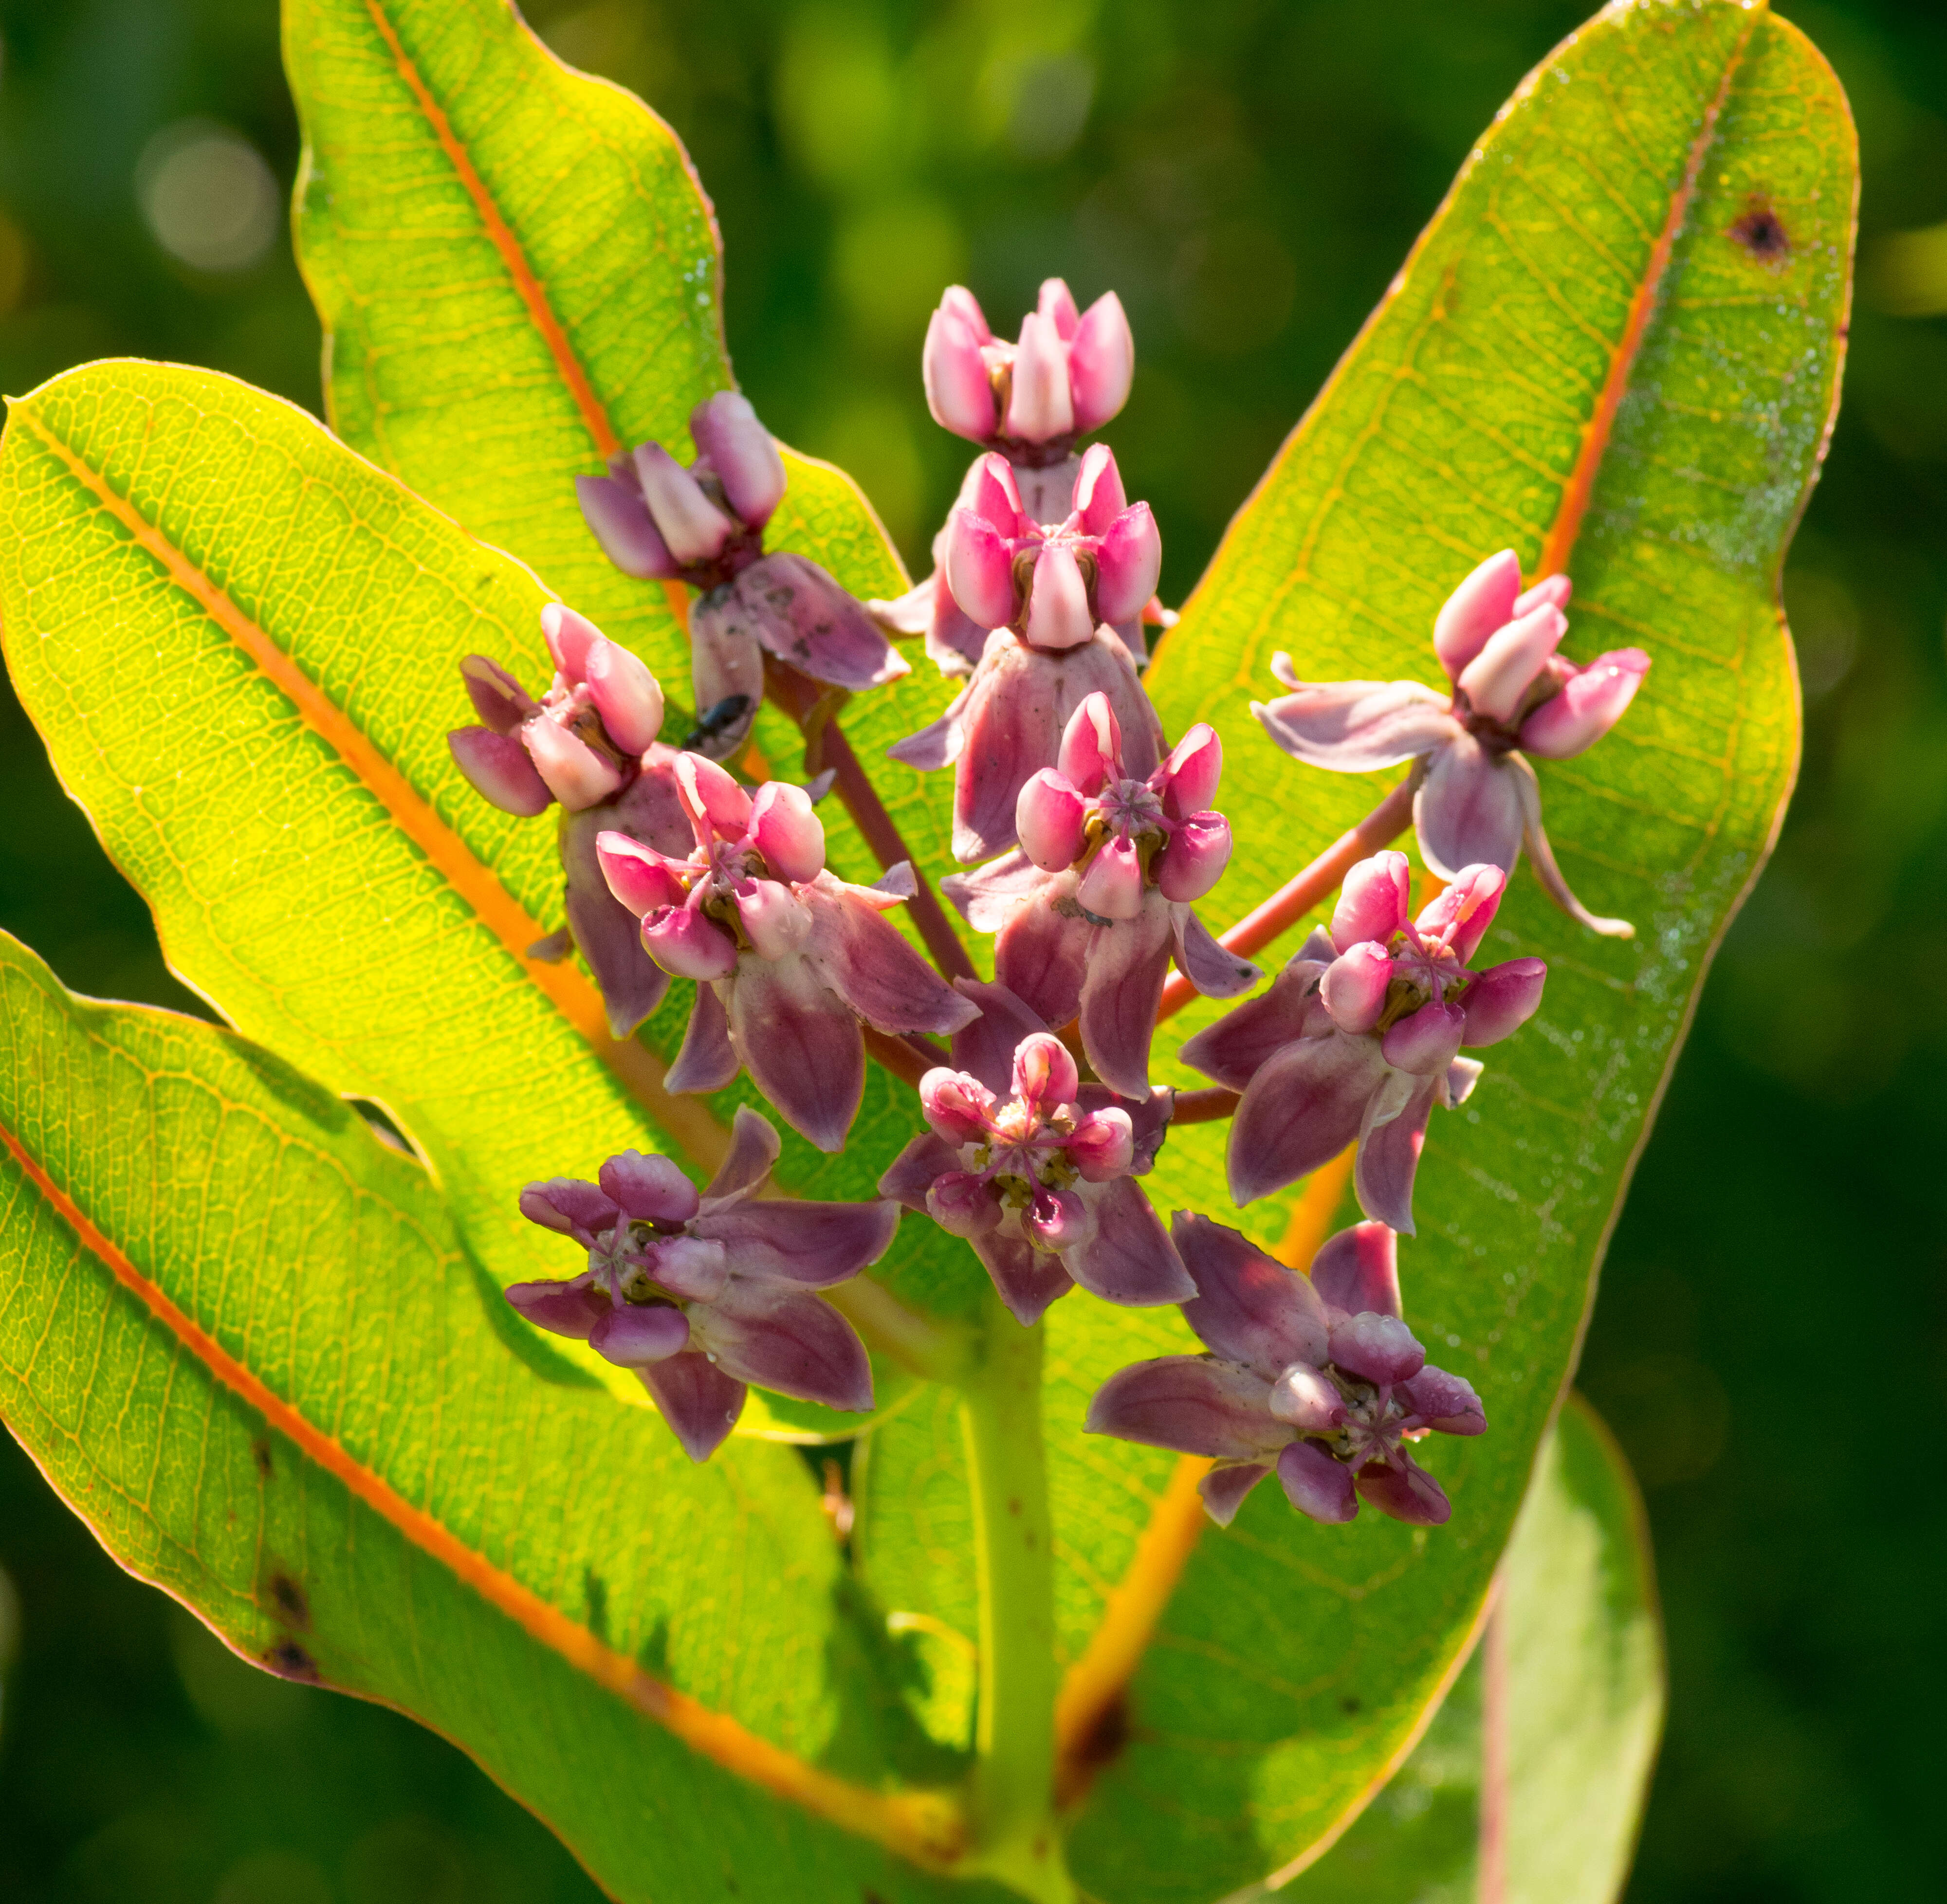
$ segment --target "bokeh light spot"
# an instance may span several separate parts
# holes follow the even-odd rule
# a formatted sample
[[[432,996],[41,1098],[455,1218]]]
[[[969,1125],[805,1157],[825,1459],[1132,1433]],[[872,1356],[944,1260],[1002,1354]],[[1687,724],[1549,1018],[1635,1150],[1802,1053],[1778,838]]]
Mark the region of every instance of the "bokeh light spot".
[[[208,120],[191,119],[165,126],[145,146],[135,172],[138,197],[150,231],[165,250],[196,271],[229,274],[247,269],[264,257],[277,235],[281,216],[277,181],[260,153],[239,134]]]

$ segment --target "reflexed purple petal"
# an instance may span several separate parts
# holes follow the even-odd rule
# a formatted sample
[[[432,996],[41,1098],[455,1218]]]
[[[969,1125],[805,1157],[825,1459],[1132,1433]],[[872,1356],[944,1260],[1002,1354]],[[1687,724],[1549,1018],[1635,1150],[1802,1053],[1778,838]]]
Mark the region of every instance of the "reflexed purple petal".
[[[469,654],[460,664],[463,682],[478,717],[488,729],[502,735],[511,735],[525,721],[539,714],[540,707],[509,671],[486,657]]]
[[[1199,995],[1220,998],[1233,997],[1248,989],[1263,976],[1259,967],[1225,949],[1186,904],[1172,904],[1172,921],[1176,964]]]
[[[1069,873],[1017,907],[998,931],[995,948],[995,977],[1040,1018],[1052,1024],[1066,1024],[1079,1011],[1091,952],[1102,929],[1084,915],[1073,895],[1075,877]]]
[[[1546,974],[1546,961],[1532,957],[1506,961],[1478,974],[1461,995],[1461,1007],[1465,1020],[1463,1042],[1472,1046],[1487,1046],[1512,1034],[1531,1017],[1541,1002]]]
[[[617,1205],[595,1184],[566,1177],[527,1184],[521,1192],[518,1205],[525,1218],[546,1228],[571,1237],[586,1247],[593,1247],[596,1234],[612,1226],[620,1215]]]
[[[980,1014],[953,1035],[952,1049],[954,1065],[998,1095],[1004,1096],[1011,1088],[1014,1055],[1022,1040],[1034,1034],[1048,1032],[1050,1025],[1030,1010],[1004,984],[985,983],[963,978],[955,982],[958,993],[979,1008]]]
[[[1396,1022],[1384,1035],[1379,1047],[1386,1063],[1398,1070],[1423,1076],[1441,1074],[1457,1054],[1465,1026],[1465,1016],[1459,1005],[1431,1002]]]
[[[1368,1463],[1356,1476],[1358,1491],[1370,1504],[1396,1519],[1415,1526],[1444,1525],[1451,1515],[1450,1502],[1436,1480],[1402,1454],[1399,1468],[1376,1463]]]
[[[1394,1073],[1387,1081],[1390,1090],[1376,1091],[1359,1135],[1359,1147],[1354,1170],[1354,1189],[1365,1215],[1408,1236],[1415,1234],[1412,1212],[1413,1184],[1437,1079],[1430,1077],[1418,1083]],[[1396,1103],[1400,1107],[1392,1115],[1382,1118]]]
[[[667,1305],[624,1303],[614,1306],[593,1327],[588,1338],[591,1346],[611,1363],[628,1368],[642,1368],[683,1351],[689,1346],[690,1330],[683,1311]]]
[[[741,1063],[729,1039],[727,1016],[717,985],[704,980],[697,983],[693,1006],[682,1045],[664,1080],[667,1088],[673,1092],[708,1093],[726,1088],[737,1076]]]
[[[593,1327],[605,1317],[611,1305],[607,1296],[592,1287],[593,1276],[586,1273],[570,1281],[537,1280],[509,1285],[504,1292],[506,1299],[527,1320],[551,1333],[577,1339],[587,1339]]]
[[[962,865],[989,858],[1014,844],[1014,818],[1020,788],[1036,771],[1053,763],[1060,735],[1063,711],[1058,703],[1063,665],[1008,636],[990,642],[970,689],[962,721],[963,745],[956,769],[953,853]]]
[[[703,1193],[704,1206],[713,1210],[732,1200],[744,1197],[761,1184],[780,1156],[782,1146],[775,1128],[766,1118],[747,1105],[738,1106],[733,1120],[729,1150]]]
[[[1226,1156],[1233,1200],[1241,1206],[1329,1163],[1358,1135],[1367,1106],[1388,1073],[1375,1041],[1336,1033],[1287,1044],[1262,1065],[1246,1087],[1234,1118]]]
[[[1312,1286],[1302,1275],[1273,1260],[1237,1231],[1188,1212],[1178,1212],[1172,1218],[1172,1232],[1184,1262],[1197,1286],[1199,1296],[1184,1306],[1184,1319],[1206,1345],[1218,1355],[1272,1375],[1292,1364],[1323,1364],[1329,1334],[1323,1308]]]
[[[692,1350],[641,1370],[640,1379],[690,1459],[698,1463],[707,1460],[730,1432],[744,1405],[746,1386],[714,1366],[703,1353]]]
[[[1425,1351],[1404,1322],[1395,1315],[1370,1312],[1346,1316],[1334,1323],[1329,1341],[1333,1363],[1351,1373],[1380,1385],[1404,1382],[1419,1373],[1425,1363]]]
[[[1197,1488],[1211,1519],[1221,1526],[1230,1526],[1244,1499],[1257,1484],[1273,1470],[1264,1463],[1233,1463],[1218,1465],[1199,1479]]]
[[[1402,1314],[1397,1268],[1397,1241],[1394,1232],[1384,1224],[1366,1221],[1336,1233],[1318,1249],[1310,1267],[1311,1286],[1328,1307],[1351,1315],[1368,1312],[1399,1317]]]
[[[1264,994],[1246,1002],[1184,1043],[1179,1051],[1180,1060],[1219,1084],[1242,1091],[1257,1072],[1275,1053],[1306,1035],[1308,1028],[1331,1027],[1322,1004],[1310,995],[1323,969],[1316,961],[1301,958],[1289,963]]]
[[[1150,1201],[1132,1178],[1123,1178],[1097,1187],[1088,1193],[1087,1200],[1094,1220],[1094,1234],[1079,1246],[1064,1250],[1063,1265],[1076,1281],[1103,1299],[1130,1307],[1187,1302],[1194,1297],[1197,1289]]]
[[[1252,711],[1282,751],[1308,764],[1336,771],[1365,772],[1387,768],[1437,749],[1463,731],[1450,711],[1448,698],[1416,682],[1360,682],[1299,685],[1295,692],[1265,704],[1252,703]]]
[[[1098,1076],[1124,1097],[1142,1100],[1148,1096],[1150,1045],[1159,1013],[1172,940],[1172,908],[1159,895],[1148,896],[1140,915],[1098,933],[1091,949],[1077,1015],[1084,1051]]]
[[[1443,1432],[1466,1435],[1484,1433],[1487,1426],[1480,1398],[1470,1383],[1463,1378],[1429,1365],[1401,1387],[1400,1395],[1411,1413],[1426,1426]]]
[[[658,742],[645,751],[636,777],[622,794],[602,809],[608,827],[664,856],[682,861],[692,852],[693,832],[682,806],[674,773],[678,752]]]
[[[650,1277],[669,1293],[689,1301],[711,1302],[721,1294],[732,1271],[729,1255],[722,1243],[691,1235],[680,1234],[658,1239],[647,1246],[645,1258]]]
[[[1177,1355],[1141,1362],[1119,1370],[1106,1381],[1090,1402],[1084,1431],[1186,1453],[1234,1460],[1262,1460],[1289,1442],[1291,1431],[1269,1413],[1270,1384],[1249,1370],[1211,1357]]]
[[[777,1277],[809,1287],[822,1288],[843,1280],[880,1258],[890,1246],[898,1227],[899,1207],[890,1201],[845,1203],[744,1200],[711,1212],[697,1219],[696,1235],[721,1243],[729,1252],[737,1273]]]
[[[1329,1434],[1343,1425],[1348,1414],[1345,1401],[1333,1381],[1317,1369],[1299,1364],[1286,1370],[1273,1385],[1270,1404],[1274,1415],[1302,1434]]]
[[[732,1039],[754,1083],[786,1122],[819,1149],[831,1154],[841,1150],[862,1099],[864,1079],[864,1046],[857,1021],[848,1005],[832,993],[807,959],[800,955],[770,962],[748,957],[739,961],[729,1003]]]
[[[1035,1251],[1026,1242],[1005,1235],[991,1234],[969,1240],[970,1246],[986,1268],[1005,1307],[1022,1327],[1032,1327],[1054,1301],[1067,1293],[1075,1285],[1059,1258]]]
[[[958,761],[964,745],[964,714],[970,690],[964,689],[940,717],[923,729],[887,748],[887,756],[919,771],[933,771]]]
[[[737,1276],[715,1304],[692,1312],[692,1333],[727,1375],[778,1392],[850,1411],[869,1410],[874,1403],[871,1378],[867,1352],[847,1322],[816,1295],[768,1278]]]
[[[1286,1493],[1294,1507],[1314,1519],[1329,1525],[1353,1520],[1358,1509],[1351,1472],[1315,1444],[1299,1440],[1285,1447],[1277,1460],[1277,1472]]]
[[[475,791],[495,806],[518,817],[536,817],[553,804],[556,796],[536,769],[529,753],[516,737],[484,727],[468,727],[450,732],[447,740],[455,763]]]
[[[1433,634],[1435,648],[1450,679],[1456,679],[1494,633],[1514,617],[1520,601],[1521,574],[1518,557],[1511,548],[1489,556],[1458,584],[1436,617]]]
[[[781,551],[766,556],[740,572],[732,586],[757,641],[767,650],[816,680],[856,691],[884,684],[909,672],[909,664],[890,645],[862,603],[844,590],[824,569],[801,556]]]
[[[1517,754],[1509,757],[1508,766],[1521,803],[1524,838],[1537,878],[1555,906],[1588,930],[1602,936],[1627,940],[1635,937],[1635,927],[1629,921],[1592,915],[1571,890],[1556,862],[1542,823],[1539,787],[1532,767]]]
[[[599,1187],[627,1218],[673,1224],[685,1223],[697,1213],[699,1193],[678,1166],[667,1156],[631,1150],[610,1157],[600,1166]]]
[[[736,515],[751,528],[762,528],[782,500],[787,488],[786,472],[777,447],[746,398],[736,391],[721,390],[695,407],[689,420],[690,433],[701,457],[707,457]]]
[[[571,873],[565,899],[568,923],[576,946],[588,966],[602,997],[611,1035],[618,1040],[630,1039],[661,1003],[667,990],[670,977],[650,958],[642,944],[636,919],[611,896],[605,884],[592,890],[577,882]]]
[[[577,475],[574,482],[584,519],[608,560],[623,573],[639,579],[670,579],[679,574],[682,566],[669,548],[639,493],[631,484],[609,477]]]
[[[959,1169],[958,1153],[955,1148],[929,1132],[914,1137],[882,1174],[876,1186],[881,1195],[894,1199],[905,1207],[924,1213],[927,1209],[927,1192],[940,1176]]]
[[[884,917],[822,875],[815,884],[799,890],[810,912],[811,926],[804,956],[825,986],[881,1032],[949,1035],[972,1020],[978,1008],[956,993]]]
[[[1467,1101],[1485,1068],[1481,1061],[1463,1057],[1456,1057],[1448,1067],[1435,1097],[1444,1108],[1456,1109]]]
[[[1000,931],[1023,902],[1040,894],[1067,890],[1055,883],[1065,876],[1045,874],[1017,848],[985,865],[967,872],[950,874],[940,881],[940,892],[955,904],[975,930],[989,933]]]
[[[1348,872],[1333,913],[1330,934],[1335,948],[1348,952],[1357,944],[1370,942],[1388,947],[1410,916],[1411,867],[1405,853],[1389,849],[1355,864]]]
[[[1490,862],[1511,872],[1519,855],[1523,828],[1518,781],[1510,767],[1514,756],[1497,761],[1488,756],[1472,735],[1462,734],[1437,753],[1414,799],[1414,819],[1422,856],[1435,875],[1450,881],[1460,868],[1476,862]]]

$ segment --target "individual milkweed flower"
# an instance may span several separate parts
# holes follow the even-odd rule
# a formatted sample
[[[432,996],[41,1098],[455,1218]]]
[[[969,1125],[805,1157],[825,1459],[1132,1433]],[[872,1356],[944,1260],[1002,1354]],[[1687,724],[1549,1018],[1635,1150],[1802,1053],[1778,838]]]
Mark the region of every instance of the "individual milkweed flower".
[[[716,714],[698,729],[711,757],[726,758],[743,744],[763,694],[762,650],[819,680],[855,690],[882,684],[909,671],[865,608],[822,568],[796,553],[764,553],[763,531],[785,492],[787,475],[778,449],[743,395],[723,390],[698,405],[689,421],[698,457],[687,468],[653,441],[611,458],[609,475],[575,478],[583,515],[606,555],[624,573],[644,579],[680,580],[698,592],[689,609],[694,690],[698,714]]]
[[[1581,753],[1609,732],[1628,707],[1651,663],[1640,649],[1611,651],[1579,669],[1555,652],[1565,631],[1570,578],[1551,575],[1523,593],[1515,554],[1504,550],[1481,564],[1455,590],[1437,617],[1432,639],[1451,686],[1444,693],[1412,681],[1307,683],[1299,680],[1289,655],[1274,656],[1272,670],[1293,692],[1252,709],[1281,749],[1311,765],[1346,772],[1368,772],[1413,760],[1415,825],[1423,859],[1439,877],[1453,878],[1462,865],[1485,862],[1512,874],[1524,842],[1541,884],[1555,903],[1586,927],[1610,937],[1633,937],[1629,922],[1591,915],[1566,885],[1542,825],[1540,786],[1526,755],[1562,760]]]
[[[641,943],[664,971],[698,981],[685,1041],[665,1080],[671,1090],[707,1092],[725,1088],[742,1067],[788,1122],[822,1150],[841,1150],[863,1093],[864,1057],[860,1018],[886,1032],[951,1033],[977,1014],[978,1007],[949,988],[881,914],[914,892],[911,868],[902,865],[871,888],[843,883],[824,868],[824,831],[803,788],[772,782],[748,794],[720,766],[697,754],[677,755],[672,775],[695,845],[684,857],[652,849],[620,832],[602,834],[596,843],[601,869],[615,899],[640,921]]]
[[[1452,1511],[1444,1490],[1406,1450],[1430,1431],[1471,1436],[1487,1427],[1479,1398],[1466,1380],[1432,1366],[1401,1317],[1394,1233],[1370,1222],[1339,1233],[1319,1249],[1308,1278],[1273,1261],[1236,1231],[1181,1211],[1172,1221],[1175,1242],[1198,1293],[1182,1313],[1209,1352],[1157,1358],[1119,1370],[1095,1395],[1085,1423],[1088,1431],[1216,1460],[1198,1486],[1212,1519],[1227,1526],[1251,1489],[1274,1469],[1293,1506],[1322,1523],[1354,1519],[1360,1497],[1391,1517],[1419,1526],[1444,1525]]]
[[[553,602],[541,611],[543,631],[557,669],[550,687],[537,702],[510,673],[488,658],[471,655],[461,663],[462,677],[481,724],[451,732],[447,741],[457,764],[481,795],[506,811],[529,818],[559,801],[568,933],[584,957],[602,994],[611,1031],[617,1038],[629,1037],[661,1001],[668,980],[642,951],[633,918],[613,901],[596,862],[593,841],[599,831],[615,831],[662,851],[683,851],[689,833],[670,771],[674,751],[656,742],[664,707],[660,686],[644,664],[574,611]]]
[[[587,1268],[570,1280],[534,1280],[507,1288],[507,1300],[531,1323],[557,1334],[587,1341],[606,1361],[637,1373],[692,1460],[702,1462],[722,1443],[741,1412],[749,1384],[848,1411],[869,1410],[874,1398],[868,1357],[848,1324],[812,1293],[847,1280],[884,1255],[897,1229],[898,1207],[888,1201],[840,1203],[756,1200],[781,1150],[775,1128],[748,1107],[738,1108],[726,1162],[701,1195],[668,1158],[629,1150],[606,1160],[595,1184],[565,1178],[528,1184],[520,1197],[528,1219],[572,1239],[587,1251]]]
[[[995,339],[972,293],[958,285],[949,288],[930,320],[923,351],[922,368],[929,408],[940,426],[972,441],[1005,450],[1017,460],[1029,460],[1023,452],[1061,453],[1074,437],[1100,428],[1118,413],[1127,399],[1133,373],[1134,344],[1127,317],[1115,293],[1107,293],[1081,313],[1063,280],[1051,277],[1041,287],[1036,309],[1024,317],[1017,343]]]
[[[1315,931],[1269,989],[1186,1042],[1179,1054],[1185,1063],[1243,1095],[1232,1119],[1226,1157],[1231,1195],[1242,1206],[1316,1169],[1357,1141],[1354,1186],[1365,1215],[1410,1235],[1413,1178],[1431,1107],[1459,1105],[1470,1092],[1483,1067],[1459,1054],[1461,1045],[1490,1045],[1515,1032],[1539,1006],[1547,969],[1541,959],[1523,957],[1474,974],[1466,967],[1497,909],[1507,875],[1492,865],[1469,866],[1413,921],[1409,920],[1410,867],[1404,853],[1385,851],[1355,865],[1345,880],[1329,933]]]
[[[1212,889],[1230,856],[1230,828],[1222,815],[1209,809],[1221,775],[1222,745],[1212,729],[1199,723],[1145,779],[1125,774],[1120,725],[1106,695],[1091,693],[1066,726],[1056,766],[1038,771],[1021,789],[1016,806],[1020,847],[989,865],[943,880],[942,887],[977,930],[997,933],[995,977],[1051,1026],[1078,1020],[1084,1051],[1098,1077],[1124,1096],[1146,1095],[1151,1041],[1171,956],[1202,993],[1227,998],[1247,989],[1261,976],[1256,967],[1224,950],[1196,918],[1190,904]]]
[[[1168,1234],[1134,1178],[1148,1171],[1165,1135],[1172,1094],[1144,1091],[1138,1104],[1121,1104],[1105,1086],[1081,1085],[1073,1057],[1043,1022],[1003,986],[962,980],[958,987],[982,1014],[954,1035],[952,1066],[927,1072],[919,1088],[929,1132],[914,1138],[880,1180],[880,1190],[968,1240],[1015,1318],[1028,1326],[1076,1283],[1108,1301],[1130,1306],[1180,1302],[1194,1292]]]

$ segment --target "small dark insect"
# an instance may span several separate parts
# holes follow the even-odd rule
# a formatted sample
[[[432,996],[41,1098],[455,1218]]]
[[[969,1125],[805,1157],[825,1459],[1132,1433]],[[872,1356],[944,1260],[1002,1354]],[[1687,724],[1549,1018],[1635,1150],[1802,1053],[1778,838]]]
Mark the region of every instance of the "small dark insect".
[[[1748,201],[1744,212],[1730,228],[1729,234],[1734,240],[1746,247],[1755,259],[1767,262],[1778,262],[1788,256],[1791,249],[1791,240],[1783,224],[1766,199],[1754,194]]]
[[[272,1460],[271,1450],[267,1440],[260,1438],[252,1441],[252,1453],[253,1463],[262,1479],[268,1480],[272,1475]]]
[[[295,1642],[285,1639],[272,1646],[264,1655],[264,1663],[276,1673],[287,1678],[314,1683],[320,1678],[317,1666],[307,1651]]]
[[[709,742],[732,729],[751,706],[751,696],[736,693],[723,698],[701,714],[696,725],[686,735],[681,745],[685,751],[698,751],[705,748]]]
[[[280,1572],[273,1575],[270,1584],[271,1595],[283,1618],[300,1629],[309,1626],[308,1600],[300,1584],[291,1576]]]

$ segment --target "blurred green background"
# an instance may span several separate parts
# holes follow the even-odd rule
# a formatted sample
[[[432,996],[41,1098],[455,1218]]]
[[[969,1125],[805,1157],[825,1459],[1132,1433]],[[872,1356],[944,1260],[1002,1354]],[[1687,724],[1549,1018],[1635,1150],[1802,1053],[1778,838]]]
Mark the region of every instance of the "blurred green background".
[[[1611,1252],[1582,1382],[1621,1437],[1647,1489],[1670,1625],[1673,1703],[1631,1899],[1725,1903],[1947,1896],[1931,1801],[1947,1649],[1947,1512],[1926,1441],[1947,1399],[1939,1072],[1947,1045],[1947,13],[1938,0],[1783,5],[1837,66],[1859,116],[1865,170],[1862,281],[1844,411],[1786,581],[1809,703],[1804,777],[1775,861],[1726,945]],[[1478,133],[1522,73],[1582,16],[1567,0],[852,0],[837,7],[738,0],[549,0],[532,17],[564,57],[641,91],[688,141],[724,228],[729,334],[741,381],[778,432],[856,471],[916,562],[967,454],[927,419],[916,369],[927,311],[946,280],[968,282],[1008,330],[1048,272],[1124,297],[1139,340],[1134,395],[1112,434],[1131,493],[1154,502],[1166,535],[1165,596],[1187,590],[1230,515],[1382,290]],[[122,1576],[0,1436],[0,1897],[11,1904],[538,1904],[596,1896],[565,1853],[454,1751],[396,1715],[255,1674],[163,1598]],[[297,156],[271,0],[0,0],[0,387],[16,393],[81,359],[124,352],[213,365],[316,407],[319,334],[290,258],[283,209]],[[84,992],[193,1006],[162,967],[145,911],[106,862],[9,696],[0,713],[0,918]],[[1904,1347],[1884,1366],[1870,1328]]]

